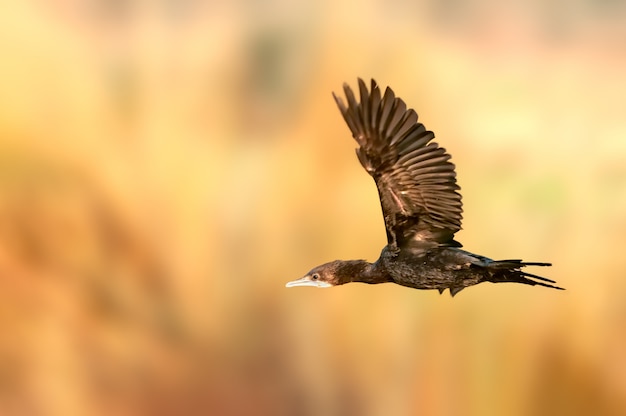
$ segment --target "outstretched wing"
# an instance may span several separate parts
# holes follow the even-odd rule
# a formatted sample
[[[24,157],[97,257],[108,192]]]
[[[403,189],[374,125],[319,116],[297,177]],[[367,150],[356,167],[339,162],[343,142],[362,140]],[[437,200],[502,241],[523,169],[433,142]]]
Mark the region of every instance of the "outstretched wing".
[[[355,95],[348,85],[343,84],[348,106],[333,93],[335,99],[343,116],[359,146],[356,150],[359,161],[376,182],[380,198],[387,231],[388,243],[394,247],[429,244],[461,246],[452,237],[461,228],[462,210],[461,195],[457,192],[460,188],[456,182],[455,166],[449,161],[450,155],[433,141],[434,134],[417,121],[419,115],[412,109],[407,109],[406,104],[387,87],[383,96],[375,81],[371,80],[371,92],[362,79],[358,79],[360,103],[356,101]]]

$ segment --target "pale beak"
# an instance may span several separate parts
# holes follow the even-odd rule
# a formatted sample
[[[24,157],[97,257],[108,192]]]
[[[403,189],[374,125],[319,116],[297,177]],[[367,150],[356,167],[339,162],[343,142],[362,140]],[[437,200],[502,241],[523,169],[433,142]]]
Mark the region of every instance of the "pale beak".
[[[316,280],[312,280],[308,275],[300,279],[289,282],[286,285],[286,287],[309,286],[321,288],[325,288],[332,287],[332,284],[322,281]]]

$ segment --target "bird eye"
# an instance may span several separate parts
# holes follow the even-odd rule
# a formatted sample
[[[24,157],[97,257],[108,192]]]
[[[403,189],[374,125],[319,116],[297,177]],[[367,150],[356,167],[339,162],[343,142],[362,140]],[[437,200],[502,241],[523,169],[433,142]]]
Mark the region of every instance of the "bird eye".
[[[317,280],[319,279],[319,275],[318,273],[314,273],[313,275],[312,273],[311,279],[313,280]]]

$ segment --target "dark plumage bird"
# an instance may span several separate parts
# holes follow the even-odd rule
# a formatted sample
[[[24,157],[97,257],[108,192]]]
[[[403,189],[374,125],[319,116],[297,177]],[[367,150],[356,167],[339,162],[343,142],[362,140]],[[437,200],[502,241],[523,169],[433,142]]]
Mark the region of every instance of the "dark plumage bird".
[[[527,266],[550,266],[550,263],[524,262],[520,260],[493,260],[461,249],[462,245],[454,240],[454,234],[461,229],[462,207],[460,189],[456,182],[455,166],[449,161],[450,155],[433,140],[434,134],[418,122],[418,115],[387,87],[383,95],[373,79],[369,92],[364,80],[358,79],[360,103],[348,85],[344,84],[347,105],[338,96],[333,95],[346,122],[359,146],[356,151],[360,163],[375,180],[380,198],[388,240],[378,260],[374,264],[363,260],[335,261],[314,268],[301,279],[287,283],[286,287],[303,286],[330,287],[352,282],[375,283],[391,282],[416,289],[437,289],[441,293],[447,288],[453,296],[466,287],[483,282],[512,282],[563,289],[550,284],[552,280],[522,271]]]

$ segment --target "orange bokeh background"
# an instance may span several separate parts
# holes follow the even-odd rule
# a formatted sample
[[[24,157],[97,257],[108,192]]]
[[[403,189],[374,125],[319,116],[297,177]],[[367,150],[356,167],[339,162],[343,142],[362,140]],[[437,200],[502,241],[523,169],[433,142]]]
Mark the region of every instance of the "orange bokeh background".
[[[154,2],[57,0],[0,4],[0,414],[70,415],[103,414],[310,415],[626,415],[626,185],[626,6],[620,2],[424,1],[305,2],[175,1]],[[386,239],[375,187],[354,156],[355,145],[330,95],[347,81],[354,86],[358,76],[392,86],[453,156],[464,198],[464,229],[456,236],[468,250],[491,257],[554,262],[554,267],[540,271],[568,289],[564,292],[518,285],[478,285],[454,297],[389,285],[352,285],[326,290],[284,288],[314,266],[335,259],[376,259]]]

